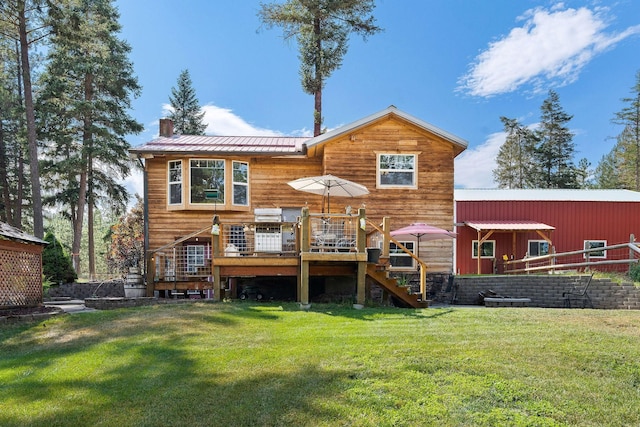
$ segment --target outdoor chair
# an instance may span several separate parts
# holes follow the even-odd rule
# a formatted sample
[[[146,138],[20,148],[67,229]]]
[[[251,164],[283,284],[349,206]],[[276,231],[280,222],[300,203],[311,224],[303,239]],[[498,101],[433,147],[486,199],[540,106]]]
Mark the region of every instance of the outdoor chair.
[[[577,302],[580,308],[586,308],[587,304],[591,308],[593,308],[593,304],[588,294],[588,289],[593,277],[593,273],[589,276],[580,276],[586,279],[586,284],[578,282],[579,283],[574,284],[572,288],[564,292],[563,291],[564,307],[568,308],[578,307]]]

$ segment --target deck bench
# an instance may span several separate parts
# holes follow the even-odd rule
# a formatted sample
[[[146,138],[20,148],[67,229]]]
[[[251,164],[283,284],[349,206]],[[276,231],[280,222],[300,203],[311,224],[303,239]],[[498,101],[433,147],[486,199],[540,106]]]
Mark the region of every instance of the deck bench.
[[[498,297],[485,297],[484,302],[486,307],[527,307],[531,300],[530,298],[520,298]]]

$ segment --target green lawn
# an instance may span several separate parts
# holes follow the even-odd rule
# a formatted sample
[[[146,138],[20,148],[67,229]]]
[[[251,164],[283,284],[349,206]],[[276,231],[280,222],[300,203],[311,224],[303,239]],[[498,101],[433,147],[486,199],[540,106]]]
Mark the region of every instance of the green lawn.
[[[309,312],[299,310],[297,304],[199,303],[67,315],[43,322],[0,326],[0,425],[5,426],[311,426],[412,426],[507,425],[532,426],[585,425],[640,426],[640,311],[454,308],[414,310],[367,308],[362,310],[315,304]]]

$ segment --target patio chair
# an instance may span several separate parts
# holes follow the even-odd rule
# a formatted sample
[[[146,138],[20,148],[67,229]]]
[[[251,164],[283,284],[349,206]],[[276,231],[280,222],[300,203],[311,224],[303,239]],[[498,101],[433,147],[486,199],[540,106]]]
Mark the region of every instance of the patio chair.
[[[564,307],[569,308],[575,307],[579,307],[575,304],[578,303],[580,308],[586,308],[588,302],[589,307],[593,309],[593,304],[588,294],[588,289],[593,277],[593,273],[589,276],[581,276],[586,278],[586,284],[577,283],[572,286],[574,287],[564,292],[563,291]]]

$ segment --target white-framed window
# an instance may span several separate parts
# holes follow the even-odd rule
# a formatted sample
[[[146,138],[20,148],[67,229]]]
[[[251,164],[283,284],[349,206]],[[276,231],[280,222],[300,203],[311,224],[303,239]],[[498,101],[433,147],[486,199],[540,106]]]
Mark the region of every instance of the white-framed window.
[[[603,248],[607,246],[606,240],[584,240],[584,250],[592,249]],[[589,258],[606,258],[606,250],[603,249],[601,250],[592,251],[588,253]],[[586,259],[586,252],[584,256]]]
[[[198,267],[203,267],[205,264],[205,245],[188,245],[186,248],[186,269],[187,273],[196,273]]]
[[[481,255],[480,253],[481,258],[495,258],[495,240],[487,240],[482,243],[481,251]],[[478,240],[474,240],[472,243],[472,258],[478,259]]]
[[[400,249],[395,243],[391,242],[389,244],[389,261],[392,269],[405,270],[415,270],[415,261],[409,254]],[[406,247],[412,254],[415,254],[415,241],[400,241],[400,243]]]
[[[224,203],[225,183],[225,160],[203,159],[190,159],[190,203],[195,204],[203,204]],[[218,190],[218,200],[214,201],[206,198],[205,190]]]
[[[404,187],[409,188],[416,188],[417,183],[416,170],[417,158],[416,154],[387,154],[379,153],[377,164],[378,171],[377,178],[377,183],[378,187],[383,188],[387,187],[392,188]]]
[[[169,205],[177,205],[182,204],[182,191],[183,185],[182,164],[181,160],[168,161],[168,199]]]
[[[532,257],[537,256],[549,255],[549,243],[544,240],[528,240],[528,255]]]
[[[233,200],[233,205],[248,206],[249,204],[249,166],[247,162],[234,161],[232,162]]]

